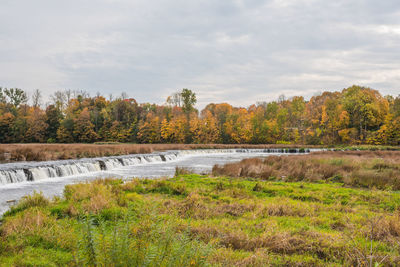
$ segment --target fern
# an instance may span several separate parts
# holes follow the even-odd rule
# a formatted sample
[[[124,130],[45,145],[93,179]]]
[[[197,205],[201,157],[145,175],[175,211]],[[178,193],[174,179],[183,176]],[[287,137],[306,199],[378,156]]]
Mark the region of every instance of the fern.
[[[156,266],[206,266],[206,257],[211,253],[212,248],[195,239],[190,238],[190,230],[189,226],[184,232],[178,232],[173,228],[178,223],[158,215],[156,211],[157,207],[141,207],[138,209],[132,207],[123,219],[115,220],[106,222],[102,219],[96,218],[96,224],[91,216],[86,217],[81,220],[81,237],[77,245],[78,254],[75,261],[78,266],[147,266],[151,267]]]

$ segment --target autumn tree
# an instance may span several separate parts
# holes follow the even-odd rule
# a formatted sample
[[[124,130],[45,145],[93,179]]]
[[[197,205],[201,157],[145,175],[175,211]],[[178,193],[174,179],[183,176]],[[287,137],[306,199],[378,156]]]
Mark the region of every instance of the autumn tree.
[[[205,109],[202,113],[201,119],[194,115],[190,120],[190,129],[193,139],[193,143],[217,143],[220,139],[220,131],[218,125],[217,119],[213,116],[211,112]]]
[[[47,140],[46,131],[48,127],[48,125],[46,122],[46,113],[42,110],[36,107],[33,107],[28,118],[28,129],[26,133],[26,137],[28,142],[46,142]]]
[[[145,119],[145,120],[140,121],[139,126],[138,136],[138,140],[143,143],[159,143],[161,140],[161,123],[160,118],[152,113],[148,113]]]
[[[210,103],[199,113],[195,108],[197,98],[194,92],[186,88],[168,98],[165,105],[146,103],[139,104],[133,99],[124,94],[117,98],[113,97],[107,99],[99,94],[92,98],[87,92],[67,90],[55,92],[51,97],[52,102],[43,110],[40,104],[41,94],[38,90],[34,93],[30,106],[27,102],[26,93],[20,89],[0,89],[0,142],[92,142],[97,140],[106,141],[155,143],[273,143],[320,144],[326,145],[344,143],[397,144],[400,112],[400,97],[387,96],[383,97],[376,90],[358,86],[353,86],[338,92],[327,92],[314,96],[308,101],[299,95],[289,98],[282,96],[276,101],[266,102],[261,100],[247,108],[236,108],[226,103]]]
[[[227,120],[227,118],[231,115],[233,111],[233,107],[229,104],[226,103],[216,104],[211,103],[213,104],[208,104],[202,112],[208,111],[216,118],[218,126],[219,131],[221,136],[220,138],[223,144],[224,143],[229,143],[230,141],[230,137],[225,128],[225,124]]]
[[[263,143],[275,143],[276,141],[276,134],[275,129],[277,128],[273,126],[273,121],[269,120],[266,119],[266,111],[265,106],[263,106],[259,105],[259,106],[255,108],[253,112],[251,113],[251,117],[252,135],[251,133],[252,138],[251,142],[256,144]]]
[[[98,137],[95,131],[94,130],[94,126],[92,122],[90,120],[90,114],[87,108],[84,108],[77,117],[74,121],[74,127],[73,134],[75,138],[78,142],[90,143],[95,141]]]
[[[245,108],[241,108],[229,115],[224,125],[225,130],[227,134],[230,138],[230,143],[249,143],[252,138],[252,133],[250,115]]]
[[[185,127],[186,122],[187,124],[186,117],[184,116],[175,116],[169,121],[168,122],[165,118],[162,122],[161,127],[161,135],[162,139],[168,143],[184,143],[186,134]]]

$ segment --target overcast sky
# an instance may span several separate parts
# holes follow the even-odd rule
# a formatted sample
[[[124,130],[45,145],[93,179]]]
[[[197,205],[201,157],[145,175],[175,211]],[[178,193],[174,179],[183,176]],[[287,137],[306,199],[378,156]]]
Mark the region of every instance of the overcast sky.
[[[400,94],[400,0],[279,0],[272,1],[250,0],[151,0],[70,0],[66,1],[46,0],[0,0],[0,87],[19,87],[28,91],[39,88],[47,95],[62,89],[84,89],[93,95],[97,93],[119,95],[124,91],[141,102],[163,103],[166,97],[175,91],[186,87],[197,92],[200,107],[209,102],[227,102],[239,106],[246,106],[257,101],[272,101],[282,94],[287,96],[302,95],[308,98],[324,90],[340,90],[353,84],[357,84],[378,89],[384,94]]]

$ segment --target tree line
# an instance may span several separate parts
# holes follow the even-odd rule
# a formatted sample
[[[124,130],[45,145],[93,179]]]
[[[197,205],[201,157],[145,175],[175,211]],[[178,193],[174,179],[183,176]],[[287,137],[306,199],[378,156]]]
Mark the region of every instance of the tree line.
[[[155,143],[216,143],[239,144],[247,143],[256,144],[298,144],[321,145],[346,144],[367,144],[400,145],[400,96],[383,96],[376,90],[355,85],[338,92],[323,92],[307,101],[301,95],[287,99],[283,96],[273,102],[259,102],[246,108],[234,107],[227,103],[209,104],[200,112],[195,108],[196,95],[192,90],[186,89],[171,95],[163,105],[140,103],[124,94],[120,97],[107,99],[99,94],[93,97],[83,91],[77,92],[68,90],[55,92],[51,97],[51,102],[43,108],[41,91],[36,90],[29,102],[26,91],[16,88],[0,88],[0,143],[44,142],[51,143],[89,143],[98,141],[111,142]]]

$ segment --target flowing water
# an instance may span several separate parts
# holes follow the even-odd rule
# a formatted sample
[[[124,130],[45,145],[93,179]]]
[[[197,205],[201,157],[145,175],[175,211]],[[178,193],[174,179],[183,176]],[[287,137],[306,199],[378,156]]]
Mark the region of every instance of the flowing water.
[[[65,185],[80,182],[109,177],[115,178],[130,179],[134,177],[145,178],[171,177],[174,175],[176,166],[190,169],[196,173],[209,173],[215,164],[221,164],[239,161],[245,158],[262,157],[266,157],[272,155],[285,155],[291,153],[299,153],[310,152],[310,150],[284,149],[240,149],[210,150],[187,150],[160,152],[150,154],[132,155],[74,160],[65,160],[41,162],[20,162],[16,163],[0,164],[0,214],[4,213],[8,208],[22,197],[33,193],[34,191],[41,192],[48,197],[62,195],[63,190]]]

